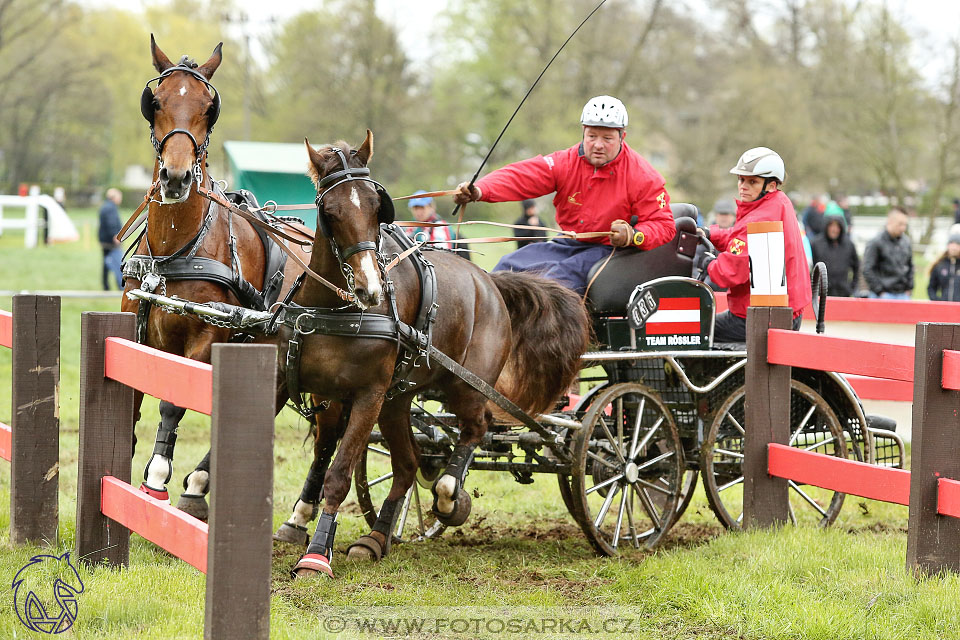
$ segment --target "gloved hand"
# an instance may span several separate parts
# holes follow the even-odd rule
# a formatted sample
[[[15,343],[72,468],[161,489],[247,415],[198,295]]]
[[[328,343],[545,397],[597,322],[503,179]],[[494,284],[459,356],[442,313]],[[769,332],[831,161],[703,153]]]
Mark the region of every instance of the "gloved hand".
[[[610,240],[613,247],[625,247],[633,244],[634,229],[625,220],[617,219],[611,223],[611,230],[615,235],[611,236]]]
[[[704,251],[701,255],[698,261],[697,266],[698,270],[702,273],[706,273],[710,263],[717,259],[716,255],[708,251]]]
[[[710,238],[710,230],[708,226],[699,226],[697,229],[698,233],[701,233],[708,241]]]
[[[458,185],[459,192],[454,195],[453,198],[456,205],[465,205],[471,202],[479,201],[482,195],[480,189],[474,185],[470,186],[469,182],[465,182]]]

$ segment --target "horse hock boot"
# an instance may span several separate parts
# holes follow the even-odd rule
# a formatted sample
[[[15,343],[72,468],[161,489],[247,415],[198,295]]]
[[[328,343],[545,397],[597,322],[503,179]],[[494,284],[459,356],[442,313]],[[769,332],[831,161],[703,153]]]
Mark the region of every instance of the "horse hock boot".
[[[472,504],[470,496],[462,487],[466,477],[469,465],[473,456],[473,446],[457,445],[454,450],[443,474],[434,484],[432,489],[434,496],[432,511],[439,521],[446,526],[460,526],[466,521],[470,513]]]
[[[320,515],[316,531],[306,552],[291,571],[291,575],[295,579],[302,576],[297,571],[304,570],[325,574],[332,579],[333,575],[331,566],[333,547],[337,525],[336,516],[324,512]]]
[[[144,471],[144,480],[139,490],[159,500],[169,501],[169,496],[166,486],[171,479],[173,470],[172,463],[177,436],[177,427],[184,414],[185,410],[163,400],[160,404],[161,419],[158,429],[153,454]]]

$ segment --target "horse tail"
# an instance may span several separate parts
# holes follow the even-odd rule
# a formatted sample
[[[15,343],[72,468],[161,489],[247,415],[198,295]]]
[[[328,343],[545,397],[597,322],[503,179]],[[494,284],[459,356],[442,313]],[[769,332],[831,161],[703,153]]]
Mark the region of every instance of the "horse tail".
[[[586,350],[591,334],[589,317],[580,296],[557,282],[529,274],[504,271],[490,274],[504,300],[511,321],[513,340],[510,356],[497,382],[498,390],[527,412],[535,415],[550,409],[579,375],[581,356]]]

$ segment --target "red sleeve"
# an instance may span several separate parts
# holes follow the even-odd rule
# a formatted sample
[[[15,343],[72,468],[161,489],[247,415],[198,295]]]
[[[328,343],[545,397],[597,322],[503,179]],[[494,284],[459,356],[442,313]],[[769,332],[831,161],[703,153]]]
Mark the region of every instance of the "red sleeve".
[[[485,202],[508,202],[540,197],[556,191],[557,189],[553,155],[546,158],[541,155],[532,158],[507,165],[483,177],[476,182],[481,191],[481,200]]]
[[[725,251],[729,243],[735,227],[730,227],[722,230],[718,225],[710,225],[710,241],[716,247],[718,251]]]
[[[743,254],[737,255],[726,252],[721,253],[708,267],[708,273],[711,279],[719,286],[728,288],[749,282],[749,258],[745,250]]]
[[[644,197],[631,204],[631,216],[636,215],[638,221],[634,228],[644,234],[644,241],[639,249],[646,250],[653,249],[666,243],[673,239],[676,233],[676,229],[673,215],[669,206],[669,197],[662,183],[649,190]]]

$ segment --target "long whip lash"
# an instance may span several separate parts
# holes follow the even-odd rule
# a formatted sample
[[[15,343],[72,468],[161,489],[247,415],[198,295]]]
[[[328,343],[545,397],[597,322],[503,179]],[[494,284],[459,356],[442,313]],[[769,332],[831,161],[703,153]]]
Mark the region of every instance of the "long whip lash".
[[[527,92],[503,128],[470,181],[468,189],[472,188],[480,173],[497,145],[519,111],[525,102],[553,62],[569,42],[586,22],[605,4],[606,0],[601,0],[597,6],[591,11],[568,37],[559,48],[547,63]],[[457,204],[450,216],[455,216],[462,206]]]

